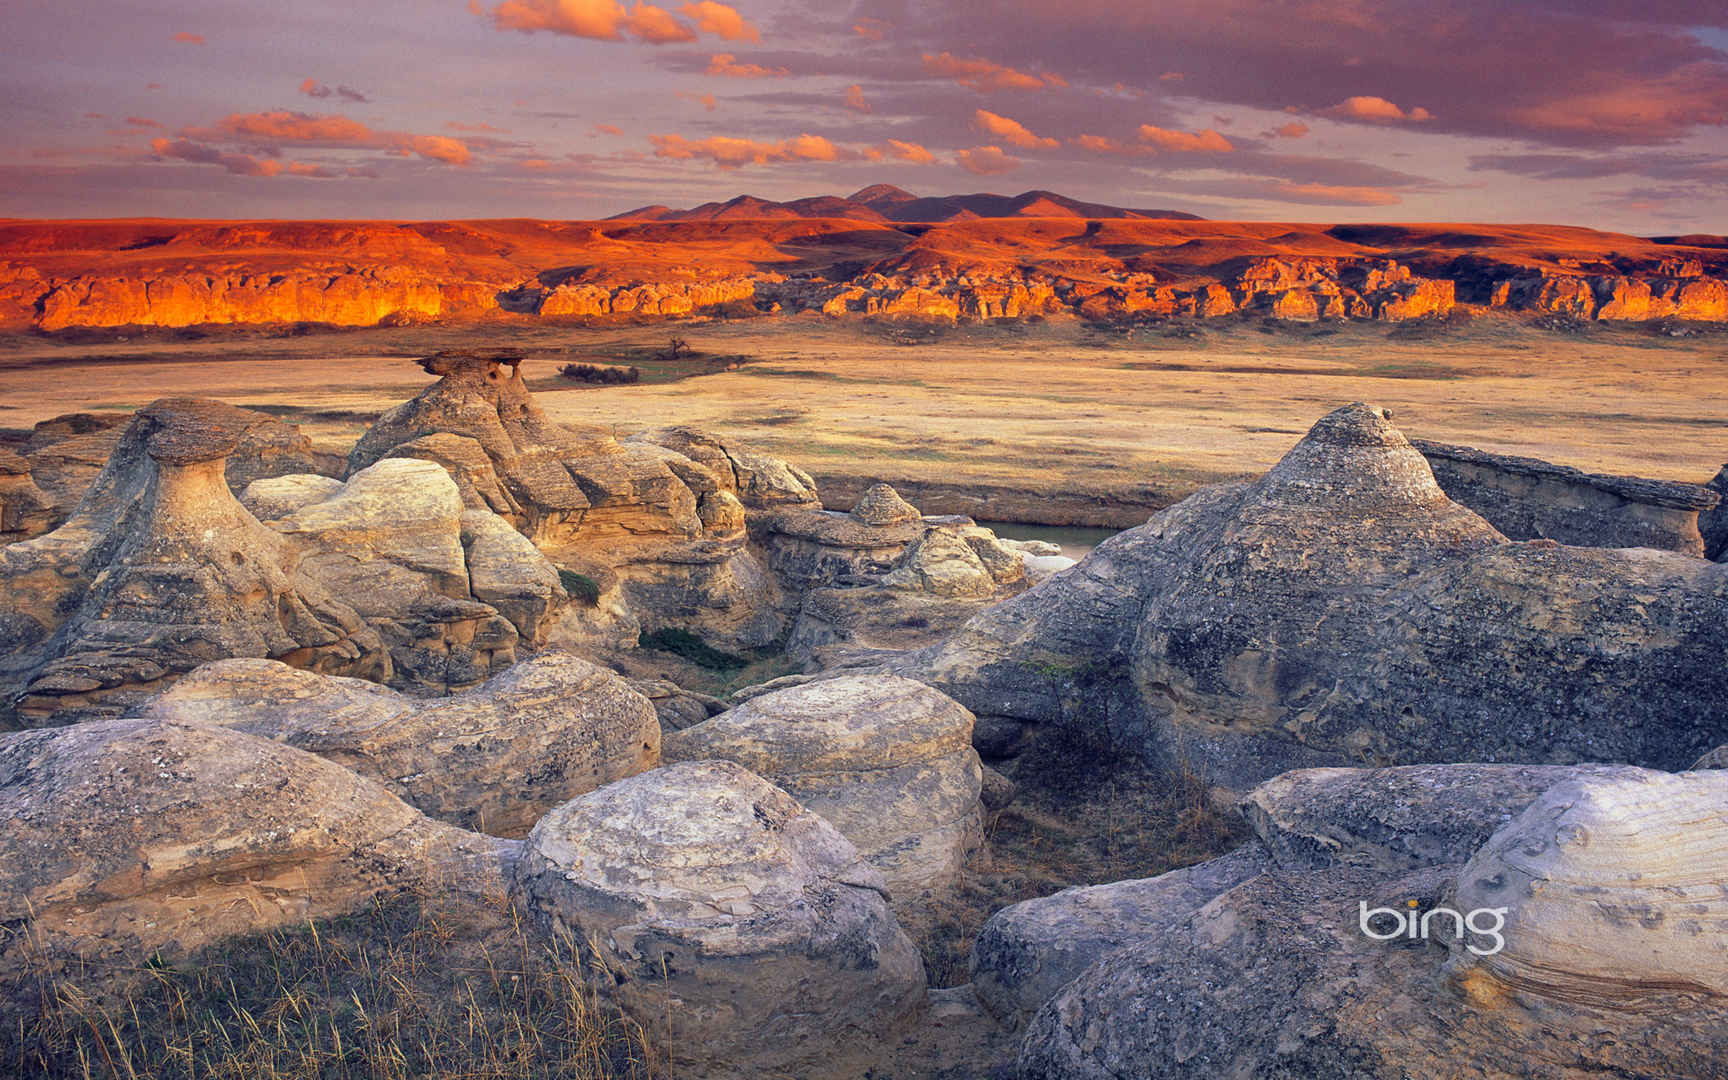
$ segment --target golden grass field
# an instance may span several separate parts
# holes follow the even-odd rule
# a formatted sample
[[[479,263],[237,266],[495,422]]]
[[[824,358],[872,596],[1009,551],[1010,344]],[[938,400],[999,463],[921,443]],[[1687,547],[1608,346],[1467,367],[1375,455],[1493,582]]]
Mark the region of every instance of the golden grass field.
[[[522,369],[545,409],[558,420],[611,424],[619,434],[676,422],[705,427],[790,459],[828,482],[849,478],[1013,492],[993,518],[1030,521],[1071,493],[1140,493],[1134,502],[1170,502],[1203,483],[1262,471],[1286,451],[1316,418],[1338,404],[1359,399],[1389,407],[1408,434],[1546,459],[1591,470],[1704,482],[1728,459],[1728,335],[1710,327],[1677,339],[1646,327],[1590,326],[1579,333],[1550,330],[1491,312],[1420,324],[1272,325],[1244,319],[1126,333],[1066,321],[937,327],[846,322],[810,317],[596,328],[536,322],[345,331],[279,337],[248,330],[190,341],[173,332],[91,343],[21,335],[0,339],[0,427],[17,429],[70,410],[131,410],[163,395],[203,395],[279,411],[332,449],[347,447],[373,413],[407,398],[431,380],[413,360],[439,348],[510,348],[530,357]],[[595,387],[558,378],[557,367],[568,361],[638,364],[644,380],[634,385]],[[702,353],[747,357],[739,370],[686,378],[704,365],[653,360],[675,331]]]

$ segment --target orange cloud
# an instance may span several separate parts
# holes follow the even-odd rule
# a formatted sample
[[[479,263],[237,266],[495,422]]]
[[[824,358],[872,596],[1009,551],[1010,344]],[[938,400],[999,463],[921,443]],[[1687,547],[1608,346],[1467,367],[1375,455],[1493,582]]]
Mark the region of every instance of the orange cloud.
[[[1309,126],[1299,121],[1291,121],[1273,130],[1272,134],[1278,137],[1289,138],[1301,138],[1309,134],[1310,130]]]
[[[441,135],[420,135],[403,132],[376,131],[361,123],[337,114],[311,114],[279,110],[258,113],[232,114],[218,122],[214,130],[186,129],[181,135],[195,139],[212,138],[250,143],[274,143],[375,148],[454,165],[466,165],[472,158],[467,146],[459,140]]]
[[[865,98],[861,85],[853,84],[846,88],[844,102],[846,108],[859,113],[868,114],[872,112],[872,108]]]
[[[859,20],[852,28],[854,34],[873,42],[879,42],[883,40],[891,24],[882,19],[871,17],[866,17]]]
[[[137,116],[127,116],[124,121],[127,125],[137,128],[159,128],[163,126],[161,123],[153,119]]]
[[[937,161],[935,155],[920,144],[890,138],[884,146],[876,148],[880,153],[898,160],[914,164],[933,164]]]
[[[1432,114],[1420,107],[1406,111],[1391,101],[1377,96],[1353,96],[1328,109],[1322,111],[1327,115],[1341,119],[1378,124],[1420,123],[1432,119]]]
[[[786,68],[768,68],[752,63],[738,63],[734,54],[726,53],[712,54],[706,73],[717,76],[750,79],[783,77],[789,74]]]
[[[496,29],[529,33],[543,31],[596,40],[621,41],[628,35],[646,43],[661,44],[694,41],[697,32],[664,9],[646,2],[639,2],[627,10],[618,0],[505,0],[491,10],[490,16]]]
[[[206,44],[206,40],[203,35],[194,33],[184,32],[177,32],[172,35],[172,40],[179,43],[192,44],[201,46]]]
[[[257,158],[247,154],[226,152],[214,147],[191,140],[181,139],[156,138],[151,141],[152,152],[159,158],[220,166],[231,174],[256,177],[274,177],[282,174],[319,178],[329,178],[345,174],[340,171],[307,163],[281,161],[273,158]],[[354,175],[355,171],[349,170],[347,174]]]
[[[1004,152],[999,146],[990,145],[958,150],[955,156],[957,164],[968,171],[977,175],[995,175],[1008,172],[1018,168],[1021,164],[1020,160]]]
[[[1003,65],[977,58],[970,59],[958,58],[947,51],[940,54],[924,53],[922,58],[925,71],[930,74],[950,78],[960,84],[980,92],[1000,90],[1031,90],[1068,86],[1067,82],[1059,76],[1047,73],[1031,74]]]
[[[985,134],[1022,149],[1053,149],[1060,145],[1057,139],[1037,136],[1017,120],[978,108],[973,115],[973,126]]]
[[[602,123],[595,124],[595,132],[615,136],[619,136],[623,134],[622,129],[615,125]]]
[[[680,13],[693,20],[700,29],[729,41],[746,41],[759,44],[761,39],[758,28],[729,5],[711,0],[698,0],[693,3],[686,3],[679,8]]]
[[[1268,184],[1266,191],[1270,194],[1294,197],[1299,201],[1318,201],[1346,205],[1369,206],[1387,206],[1402,203],[1401,197],[1395,193],[1374,187],[1328,185],[1316,183],[1298,183],[1291,181],[1275,181]]]
[[[1129,152],[1134,149],[1126,146],[1117,140],[1103,136],[1092,134],[1082,134],[1073,140],[1074,144],[1086,150],[1097,153],[1122,153]]]
[[[675,134],[649,136],[656,157],[677,160],[708,159],[720,168],[733,169],[752,164],[769,164],[802,161],[832,162],[857,156],[840,148],[824,137],[806,134],[772,143],[742,138],[715,136],[700,140],[689,140]]]
[[[1169,82],[1178,82],[1185,80],[1185,73],[1178,71],[1166,71],[1159,76],[1160,81]]]
[[[1229,141],[1215,130],[1209,128],[1198,132],[1188,133],[1143,123],[1139,129],[1139,137],[1142,142],[1163,150],[1187,153],[1210,152],[1232,152],[1235,148]]]
[[[480,134],[485,133],[508,134],[510,130],[500,128],[485,122],[472,124],[454,121],[450,121],[445,124],[446,129],[459,132]]]

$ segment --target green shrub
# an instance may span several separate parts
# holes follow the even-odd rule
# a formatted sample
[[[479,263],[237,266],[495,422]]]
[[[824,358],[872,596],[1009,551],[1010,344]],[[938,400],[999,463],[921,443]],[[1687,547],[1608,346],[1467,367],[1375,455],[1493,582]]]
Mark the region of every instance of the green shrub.
[[[723,670],[744,667],[748,662],[745,658],[713,648],[696,635],[688,631],[676,628],[663,628],[658,630],[641,634],[639,641],[641,647],[674,654],[705,668],[716,670]]]
[[[601,592],[600,584],[593,577],[560,567],[558,573],[561,585],[570,596],[591,607],[598,604]]]

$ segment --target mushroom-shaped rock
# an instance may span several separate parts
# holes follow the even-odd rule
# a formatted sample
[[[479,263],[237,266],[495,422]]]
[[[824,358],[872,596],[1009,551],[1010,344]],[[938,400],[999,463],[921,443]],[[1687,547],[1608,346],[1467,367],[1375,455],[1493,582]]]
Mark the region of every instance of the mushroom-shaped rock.
[[[851,515],[867,525],[878,526],[917,521],[921,516],[919,511],[902,497],[893,487],[885,483],[877,483],[865,490],[860,496],[850,511]]]
[[[1728,619],[1728,567],[1668,552],[1513,543],[1442,492],[1424,458],[1379,409],[1358,403],[1328,413],[1267,475],[1251,483],[1208,488],[1100,545],[1082,563],[982,612],[938,648],[890,662],[893,670],[929,681],[978,713],[1070,729],[1161,765],[1184,757],[1213,783],[1240,790],[1290,769],[1376,760],[1395,765],[1480,759],[1562,764],[1609,759],[1678,769],[1728,737],[1728,667],[1720,663],[1720,625]]]
[[[517,664],[479,687],[447,698],[415,699],[361,680],[323,676],[264,660],[225,660],[198,668],[143,708],[144,716],[225,726],[283,742],[342,764],[377,781],[430,816],[494,835],[521,836],[549,807],[659,764],[660,727],[653,706],[616,674],[568,653],[551,652]]]
[[[882,874],[896,903],[905,903],[927,890],[953,887],[966,861],[981,846],[981,766],[972,745],[972,714],[941,693],[905,678],[871,675],[820,680],[756,696],[733,709],[666,737],[665,755],[672,760],[723,759],[736,762],[778,785],[837,827]]]
[[[525,904],[554,931],[591,946],[610,975],[604,981],[625,1008],[652,1030],[662,1029],[682,1075],[706,1076],[810,1075],[811,1067],[830,1063],[850,1043],[887,1038],[924,999],[922,962],[887,905],[880,877],[833,826],[769,783],[730,761],[684,762],[620,781],[553,809],[532,830],[516,875]]]
[[[349,911],[384,892],[415,888],[494,894],[505,884],[504,864],[520,844],[472,834],[431,820],[375,783],[318,756],[237,730],[136,717],[0,736],[0,812],[7,822],[0,853],[0,971],[15,975],[34,941],[51,955],[138,965],[155,953],[181,954],[220,938]]]
[[[387,677],[391,664],[379,638],[347,599],[306,573],[302,550],[257,520],[236,500],[223,477],[224,456],[244,434],[228,405],[187,399],[164,399],[134,415],[74,516],[53,532],[0,549],[0,683],[8,687],[13,721],[30,727],[118,713],[200,663],[235,656],[279,657],[298,666],[368,677]]]

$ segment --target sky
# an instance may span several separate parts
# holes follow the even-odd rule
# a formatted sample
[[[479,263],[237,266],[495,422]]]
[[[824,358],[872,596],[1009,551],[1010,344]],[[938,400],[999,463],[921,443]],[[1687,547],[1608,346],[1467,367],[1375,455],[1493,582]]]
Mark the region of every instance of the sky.
[[[848,192],[882,181],[922,194],[1048,189],[1087,200],[1248,220],[1552,222],[1650,235],[1728,232],[1728,3],[1723,0],[1300,0],[806,0],[277,0],[27,0],[9,10],[0,66],[0,217],[598,218],[650,203],[685,206],[746,193],[773,199]]]

